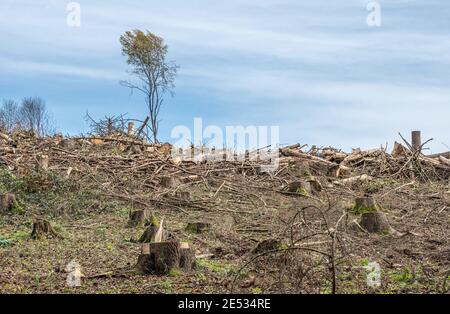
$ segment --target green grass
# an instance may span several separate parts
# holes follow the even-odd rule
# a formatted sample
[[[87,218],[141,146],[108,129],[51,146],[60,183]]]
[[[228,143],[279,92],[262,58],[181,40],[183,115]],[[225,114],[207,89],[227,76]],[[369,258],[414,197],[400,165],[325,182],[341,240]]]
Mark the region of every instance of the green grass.
[[[18,242],[29,237],[30,235],[30,233],[25,231],[18,231],[14,233],[9,235],[4,236],[0,236],[0,247],[7,247],[12,246]]]

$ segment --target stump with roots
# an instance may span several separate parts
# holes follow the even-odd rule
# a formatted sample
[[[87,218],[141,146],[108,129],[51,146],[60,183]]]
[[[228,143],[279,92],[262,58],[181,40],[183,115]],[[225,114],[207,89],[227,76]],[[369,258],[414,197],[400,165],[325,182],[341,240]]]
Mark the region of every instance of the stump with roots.
[[[149,216],[147,211],[145,210],[138,210],[130,213],[129,218],[129,220],[127,226],[131,228],[134,227],[139,227],[143,226],[148,222],[148,218]]]
[[[48,237],[56,238],[61,237],[54,229],[51,225],[50,222],[44,219],[39,218],[34,221],[33,225],[33,229],[31,234],[31,238],[34,239],[40,239],[45,237],[50,238]]]
[[[172,271],[178,269],[188,272],[193,268],[195,261],[195,257],[193,252],[186,244],[178,242],[160,242],[156,243],[149,243],[143,244],[142,252],[139,257],[136,267],[139,272],[143,274],[166,275]]]
[[[13,209],[15,202],[16,204],[16,199],[15,195],[10,193],[5,193],[7,194],[1,194],[0,197],[0,211],[10,211]]]
[[[367,212],[362,214],[360,224],[362,228],[370,233],[375,233],[390,234],[393,230],[390,225],[385,214],[383,212],[376,210],[377,211]]]

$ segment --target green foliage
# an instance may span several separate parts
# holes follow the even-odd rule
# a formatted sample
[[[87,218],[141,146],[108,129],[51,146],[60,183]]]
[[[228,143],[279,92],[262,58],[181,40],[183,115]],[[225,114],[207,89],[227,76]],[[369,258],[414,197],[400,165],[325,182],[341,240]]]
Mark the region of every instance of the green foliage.
[[[29,237],[29,233],[25,231],[18,231],[13,234],[4,236],[0,236],[0,247],[5,247],[12,246],[16,243],[20,241]]]
[[[19,191],[23,189],[24,184],[23,180],[22,180],[18,178],[10,171],[6,168],[4,167],[0,167],[0,193],[14,192]]]
[[[415,280],[415,275],[413,271],[409,268],[405,268],[400,271],[401,272],[395,273],[392,277],[392,279],[397,282],[405,284],[410,284],[414,282]]]
[[[181,275],[182,275],[183,272],[178,268],[171,268],[169,271],[168,275],[171,277],[177,277]]]
[[[159,283],[161,284],[159,284],[166,294],[167,293],[171,293],[173,292],[173,288],[172,281],[173,280],[167,279],[164,280]]]
[[[296,194],[303,196],[307,196],[309,195],[305,188],[301,187],[300,187],[296,189]]]
[[[155,217],[157,216],[151,215],[150,222],[152,225],[159,228],[160,224],[159,220]]]
[[[23,206],[21,206],[17,200],[14,200],[13,204],[12,205],[12,212],[17,214],[21,215],[25,214],[25,210]]]
[[[320,294],[332,294],[332,286],[331,282],[327,281],[322,288],[320,292]]]
[[[197,261],[197,265],[201,268],[206,269],[214,273],[222,275],[226,275],[235,272],[235,268],[230,264],[229,264],[224,261],[214,260],[205,259],[201,259]]]

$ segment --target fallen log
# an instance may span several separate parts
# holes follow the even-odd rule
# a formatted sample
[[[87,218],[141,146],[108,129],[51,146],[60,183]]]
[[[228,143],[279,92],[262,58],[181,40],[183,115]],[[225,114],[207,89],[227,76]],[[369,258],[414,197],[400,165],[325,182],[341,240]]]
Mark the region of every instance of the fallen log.
[[[333,184],[338,185],[350,185],[358,182],[362,182],[374,180],[372,179],[374,178],[368,175],[364,174],[362,175],[356,176],[344,179],[334,181]]]
[[[439,159],[441,163],[445,165],[450,166],[450,159],[448,159],[442,156],[439,156]]]
[[[8,142],[12,142],[13,140],[6,134],[0,132],[0,138]]]
[[[433,158],[437,158],[441,157],[441,156],[445,158],[450,159],[450,151],[447,152],[446,152],[435,154],[428,155],[425,157]]]

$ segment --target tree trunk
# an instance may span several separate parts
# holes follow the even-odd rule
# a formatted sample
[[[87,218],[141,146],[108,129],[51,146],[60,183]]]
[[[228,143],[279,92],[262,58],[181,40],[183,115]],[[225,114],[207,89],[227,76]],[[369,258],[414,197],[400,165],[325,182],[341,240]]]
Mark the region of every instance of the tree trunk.
[[[421,131],[412,131],[412,143],[411,141],[412,149],[415,151],[420,151],[422,143],[421,142]]]

